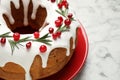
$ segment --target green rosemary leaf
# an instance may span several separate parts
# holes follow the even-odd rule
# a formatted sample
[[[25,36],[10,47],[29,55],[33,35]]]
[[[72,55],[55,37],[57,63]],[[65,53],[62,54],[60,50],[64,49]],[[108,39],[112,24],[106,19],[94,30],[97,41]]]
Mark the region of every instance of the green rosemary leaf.
[[[69,31],[69,27],[68,29],[64,24],[63,28],[62,26],[58,28],[56,32],[61,31],[59,32],[64,32]]]
[[[63,12],[61,12],[57,10],[56,11],[56,12],[65,17],[66,17]]]
[[[60,29],[59,27],[57,31],[61,31],[62,32],[65,28],[66,30],[66,26],[64,24],[63,28],[61,25]]]
[[[17,44],[16,43],[15,46],[18,50],[19,48]]]
[[[59,2],[60,1],[56,0],[57,5]]]
[[[29,38],[31,37],[26,37],[21,39],[16,43],[19,43],[29,41]]]
[[[60,4],[62,1],[63,0],[60,0]]]
[[[44,44],[51,45],[50,43],[46,43]]]
[[[56,32],[61,30],[62,26],[60,26],[57,30]]]
[[[61,9],[60,9],[62,16],[66,17],[66,13],[67,9],[65,9],[65,11]]]
[[[46,44],[49,45],[52,45],[48,42],[53,42],[51,40],[47,39],[38,39],[34,41],[44,43]]]
[[[68,29],[64,29],[66,30],[62,30],[62,32],[65,32],[70,30]]]
[[[71,18],[72,21],[77,21],[73,18]]]
[[[40,41],[36,41],[39,42],[44,43],[48,45],[49,44],[50,45],[49,41],[50,42],[52,41],[42,40],[38,40]]]
[[[7,35],[11,33],[9,32],[7,32],[1,35]]]
[[[10,47],[11,45],[12,55],[15,49],[15,46],[18,50],[20,48],[18,47],[16,42],[12,40],[9,40],[10,45]]]
[[[45,39],[47,40],[43,39],[45,40],[38,40],[41,42],[53,42],[51,40]]]
[[[50,43],[46,42],[43,41],[42,43],[49,45],[52,45]]]
[[[6,32],[6,33],[0,35],[0,37],[11,37],[13,36],[9,36],[10,32]]]
[[[68,9],[65,9],[64,13],[65,17],[67,13],[68,15]]]
[[[15,48],[15,45],[13,41],[12,40],[8,40],[11,48],[12,54],[12,56]]]
[[[24,46],[25,45],[19,44],[20,46]]]
[[[48,37],[48,32],[47,34],[40,38],[38,39],[44,39],[50,37],[49,35]]]
[[[40,42],[48,45],[52,45],[48,42],[53,42],[50,40],[46,38],[52,37],[48,35],[50,34],[48,33],[46,34],[40,38],[34,40],[33,38],[31,41]]]

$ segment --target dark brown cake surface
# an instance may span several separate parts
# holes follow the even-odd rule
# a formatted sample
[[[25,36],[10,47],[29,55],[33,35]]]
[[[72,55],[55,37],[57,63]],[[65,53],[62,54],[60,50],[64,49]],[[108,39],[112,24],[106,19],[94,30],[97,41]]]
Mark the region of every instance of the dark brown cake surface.
[[[20,1],[20,8],[18,9],[15,8],[15,5],[12,1],[10,5],[11,7],[11,9],[12,15],[15,21],[14,24],[11,24],[7,15],[5,14],[3,14],[3,16],[5,20],[8,27],[13,32],[18,32],[22,34],[28,34],[36,32],[34,31],[39,31],[39,29],[43,26],[45,26],[46,22],[45,21],[47,14],[46,8],[44,8],[40,6],[38,7],[36,15],[36,18],[34,19],[31,18],[32,13],[33,9],[33,5],[32,0],[30,0],[29,6],[28,9],[29,7],[28,12],[28,17],[27,15],[28,20],[28,24],[26,25],[24,25],[24,11],[23,4],[22,0],[18,0]]]

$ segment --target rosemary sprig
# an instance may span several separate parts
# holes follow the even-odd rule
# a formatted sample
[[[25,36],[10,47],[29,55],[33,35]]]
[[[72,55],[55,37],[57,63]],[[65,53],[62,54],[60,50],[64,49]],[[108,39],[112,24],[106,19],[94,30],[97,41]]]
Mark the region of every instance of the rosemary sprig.
[[[24,38],[23,38],[16,42],[19,43],[30,41],[30,39],[29,38],[31,37],[26,37]]]
[[[0,37],[13,37],[9,35],[11,32],[7,32],[5,33],[0,35]]]
[[[60,10],[56,10],[56,12],[65,17],[66,18],[67,18],[68,10],[67,12],[67,8],[64,12],[63,10],[58,11]],[[72,16],[71,21],[76,21]]]
[[[35,40],[32,41],[34,41],[43,43],[48,45],[52,45],[49,43],[53,41],[48,39],[46,39],[50,37],[48,32],[46,35],[42,36],[42,37]]]
[[[64,25],[64,26],[59,27],[57,30],[57,32],[60,31],[60,32],[64,32],[69,31],[69,28],[68,27]]]
[[[12,53],[12,56],[16,46],[18,49],[19,49],[16,42],[12,40],[7,40],[9,41]]]
[[[31,37],[25,37],[27,38],[23,38],[18,41],[10,40],[8,40],[10,44],[12,53],[12,56],[14,51],[16,46],[17,49],[19,49],[18,45],[23,46],[21,43],[24,42],[29,41],[29,38]]]
[[[65,11],[61,10],[60,11],[58,10],[55,11],[66,18]]]
[[[23,38],[18,41],[16,41],[9,39],[8,41],[10,45],[12,53],[12,55],[16,47],[18,50],[19,48],[18,44],[19,45],[22,46],[25,46],[21,44],[21,43],[29,41],[34,41],[43,43],[48,45],[52,45],[49,43],[53,41],[47,38],[52,37],[48,35],[50,34],[48,32],[47,34],[41,37],[42,38],[34,39],[30,39],[30,36],[28,37]],[[12,32],[7,32],[3,34],[0,34],[0,37],[7,37],[5,38],[14,37],[10,35],[8,35]]]
[[[64,11],[60,9],[61,10],[56,10],[56,12],[65,17],[66,18],[67,18],[68,10],[66,8],[65,11]],[[72,16],[71,21],[76,21]]]

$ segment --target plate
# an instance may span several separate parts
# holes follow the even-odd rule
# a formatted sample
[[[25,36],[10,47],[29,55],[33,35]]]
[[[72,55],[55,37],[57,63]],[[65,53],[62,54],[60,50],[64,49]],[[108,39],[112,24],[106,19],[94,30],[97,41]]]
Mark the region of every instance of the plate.
[[[82,27],[84,26],[81,26],[78,28],[77,37],[78,38],[76,48],[74,53],[71,59],[65,67],[60,71],[58,73],[44,79],[40,79],[43,80],[71,80],[76,76],[79,71],[81,71],[82,68],[85,62],[88,52],[88,39],[84,28]]]

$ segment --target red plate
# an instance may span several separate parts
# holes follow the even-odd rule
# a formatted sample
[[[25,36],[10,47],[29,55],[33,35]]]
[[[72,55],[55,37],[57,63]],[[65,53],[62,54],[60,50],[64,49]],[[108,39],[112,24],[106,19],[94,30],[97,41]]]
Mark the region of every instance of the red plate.
[[[85,62],[87,56],[88,50],[88,39],[84,29],[83,26],[80,26],[78,30],[77,36],[78,40],[76,48],[74,54],[68,64],[60,71],[56,74],[44,79],[41,80],[72,80],[76,75],[82,68]]]

